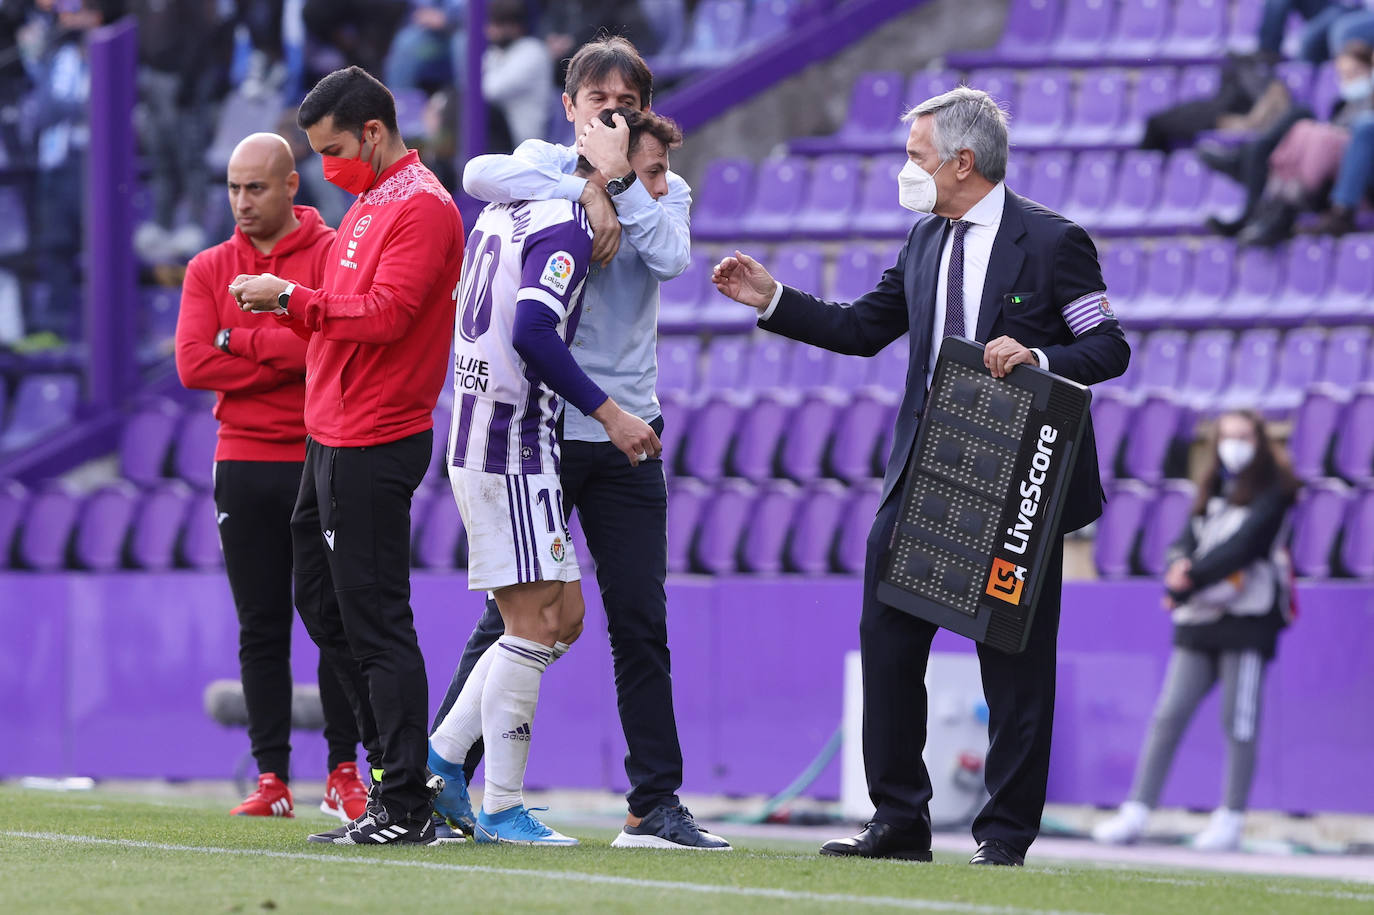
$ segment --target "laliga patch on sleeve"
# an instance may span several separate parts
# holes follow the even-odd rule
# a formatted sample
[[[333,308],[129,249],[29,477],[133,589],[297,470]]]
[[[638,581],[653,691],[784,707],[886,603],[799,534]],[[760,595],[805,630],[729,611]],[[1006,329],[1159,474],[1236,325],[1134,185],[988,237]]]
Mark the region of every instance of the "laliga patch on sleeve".
[[[564,251],[559,251],[550,256],[540,278],[540,284],[561,295],[565,294],[575,268],[575,262],[571,255]]]

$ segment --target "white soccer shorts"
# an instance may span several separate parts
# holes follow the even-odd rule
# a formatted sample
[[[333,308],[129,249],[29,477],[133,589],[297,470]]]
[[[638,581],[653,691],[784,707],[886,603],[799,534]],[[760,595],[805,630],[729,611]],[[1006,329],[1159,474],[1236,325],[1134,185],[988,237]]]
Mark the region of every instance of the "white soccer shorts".
[[[580,569],[564,519],[561,483],[557,474],[500,474],[449,466],[449,479],[468,537],[468,578],[470,590],[489,591],[520,583],[540,581],[580,581]]]

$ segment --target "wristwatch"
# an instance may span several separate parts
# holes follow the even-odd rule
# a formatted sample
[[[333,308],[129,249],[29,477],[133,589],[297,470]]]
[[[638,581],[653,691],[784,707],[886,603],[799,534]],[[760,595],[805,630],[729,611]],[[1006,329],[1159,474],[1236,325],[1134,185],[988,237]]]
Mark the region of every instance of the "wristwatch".
[[[605,188],[609,196],[614,197],[622,193],[632,185],[637,179],[637,175],[632,169],[625,177],[610,179],[607,183]]]
[[[278,314],[284,314],[288,313],[288,309],[290,297],[296,286],[295,282],[290,282],[286,287],[278,296]]]
[[[231,328],[223,328],[218,331],[214,341],[214,346],[218,349],[226,353],[230,353],[229,344]]]

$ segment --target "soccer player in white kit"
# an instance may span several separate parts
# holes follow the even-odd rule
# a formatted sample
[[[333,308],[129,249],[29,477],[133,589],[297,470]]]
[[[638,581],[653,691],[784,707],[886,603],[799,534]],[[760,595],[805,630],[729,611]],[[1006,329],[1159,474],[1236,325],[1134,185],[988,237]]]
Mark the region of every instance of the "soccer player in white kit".
[[[454,345],[455,402],[448,449],[450,482],[469,537],[469,589],[492,592],[505,622],[505,634],[482,656],[451,710],[430,738],[429,767],[447,783],[434,807],[454,824],[471,830],[479,842],[551,845],[578,844],[541,823],[524,805],[522,788],[542,672],[580,635],[584,608],[576,553],[567,532],[559,474],[558,414],[564,399],[599,421],[631,463],[661,454],[661,443],[646,422],[623,410],[578,368],[567,347],[576,329],[593,238],[581,206],[563,199],[487,205],[469,237],[460,286]],[[487,747],[483,809],[473,818],[463,773],[463,760],[478,737]]]

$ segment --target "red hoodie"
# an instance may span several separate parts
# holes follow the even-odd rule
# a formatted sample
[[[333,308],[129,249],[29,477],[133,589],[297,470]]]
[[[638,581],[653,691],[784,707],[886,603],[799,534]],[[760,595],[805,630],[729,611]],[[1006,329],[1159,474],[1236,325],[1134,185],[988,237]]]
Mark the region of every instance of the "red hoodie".
[[[176,335],[176,364],[183,386],[217,391],[215,414],[220,423],[216,460],[267,461],[304,461],[305,342],[289,329],[242,312],[227,288],[239,274],[255,275],[263,273],[320,280],[335,235],[312,206],[293,207],[300,226],[275,244],[270,254],[262,254],[237,227],[231,238],[193,257],[186,271]],[[220,328],[231,328],[228,355],[213,346]]]
[[[292,274],[276,274],[297,284],[289,303],[288,324],[309,337],[305,418],[307,432],[315,440],[330,447],[361,447],[394,441],[432,428],[432,414],[447,373],[454,321],[456,288],[462,265],[464,238],[462,221],[452,197],[412,150],[378,176],[377,183],[357,200],[342,220],[321,284],[311,284]]]

